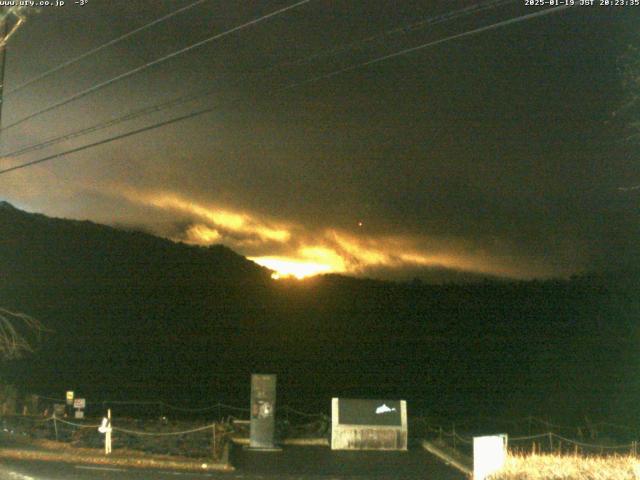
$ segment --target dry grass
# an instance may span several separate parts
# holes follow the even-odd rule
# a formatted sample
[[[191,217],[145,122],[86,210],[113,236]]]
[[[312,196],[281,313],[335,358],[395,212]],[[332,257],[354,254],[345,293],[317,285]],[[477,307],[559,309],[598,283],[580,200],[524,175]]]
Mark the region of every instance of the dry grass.
[[[606,480],[635,480],[640,479],[640,459],[633,456],[582,456],[547,454],[510,454],[503,469],[489,478],[493,480]]]

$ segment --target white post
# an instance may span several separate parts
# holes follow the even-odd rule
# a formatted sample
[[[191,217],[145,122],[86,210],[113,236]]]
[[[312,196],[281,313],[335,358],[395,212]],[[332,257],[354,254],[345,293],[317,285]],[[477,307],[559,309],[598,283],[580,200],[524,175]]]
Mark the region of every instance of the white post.
[[[56,417],[55,410],[53,414],[53,418],[55,433],[56,441],[58,441],[58,429]]]
[[[108,409],[108,413],[107,417],[108,421],[107,424],[108,426],[105,437],[105,452],[106,454],[110,454],[112,450],[112,441],[111,434],[112,430],[111,423],[111,409]]]
[[[101,433],[105,433],[105,455],[111,454],[111,433],[112,429],[111,424],[111,411],[109,408],[107,417],[103,417],[102,422],[98,430]]]
[[[216,438],[216,425],[214,422],[213,427],[213,431],[212,440],[213,446],[212,451],[213,449],[213,456],[215,460],[217,457]]]
[[[505,433],[500,435],[474,437],[473,442],[473,465],[474,469],[473,480],[484,480],[492,474],[498,471],[505,464],[507,453],[507,444],[508,438]]]

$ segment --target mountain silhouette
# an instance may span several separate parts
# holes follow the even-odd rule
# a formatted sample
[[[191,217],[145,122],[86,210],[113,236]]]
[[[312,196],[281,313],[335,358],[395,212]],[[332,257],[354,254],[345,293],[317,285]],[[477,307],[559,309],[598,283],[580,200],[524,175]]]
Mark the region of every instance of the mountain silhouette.
[[[87,282],[112,282],[131,285],[148,284],[205,284],[215,282],[251,282],[258,283],[267,281],[271,272],[221,245],[206,248],[176,243],[141,232],[120,230],[86,221],[56,219],[37,214],[29,214],[16,209],[6,202],[0,202],[0,228],[2,232],[0,239],[0,261],[4,281],[33,283],[45,279],[49,282],[62,283]]]
[[[640,306],[637,294],[640,276],[633,272],[580,275],[568,280],[508,281],[432,284],[420,281],[390,282],[329,274],[304,280],[273,281],[268,271],[223,246],[199,247],[83,221],[57,219],[21,211],[0,201],[0,306],[36,317],[50,329],[33,356],[1,364],[2,380],[14,382],[21,390],[60,398],[67,388],[90,400],[162,400],[191,407],[226,402],[243,405],[248,403],[250,373],[277,373],[279,401],[307,410],[327,409],[331,396],[408,399],[410,410],[458,418],[469,414],[524,415],[541,413],[581,419],[587,413],[636,421],[640,384],[637,373]]]

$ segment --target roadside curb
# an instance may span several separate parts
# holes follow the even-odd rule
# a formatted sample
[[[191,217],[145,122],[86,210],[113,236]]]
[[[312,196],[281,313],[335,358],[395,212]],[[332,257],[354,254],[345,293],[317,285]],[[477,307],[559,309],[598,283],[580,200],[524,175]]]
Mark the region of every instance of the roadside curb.
[[[284,439],[277,444],[288,446],[321,446],[326,447],[330,446],[329,441],[325,438],[292,438],[288,439]],[[230,441],[236,445],[248,446],[250,442],[250,438],[238,437],[230,437]]]
[[[0,453],[0,458],[6,458],[22,460],[30,460],[71,463],[139,468],[169,469],[191,471],[221,471],[230,472],[235,470],[233,466],[228,463],[211,463],[207,461],[198,461],[178,458],[174,459],[161,457],[135,458],[135,454],[125,457],[119,452],[111,456],[99,455],[94,450],[86,453],[66,452],[59,452],[47,450],[30,450],[11,448],[7,449],[1,448]]]
[[[421,441],[422,448],[435,456],[449,466],[453,467],[467,476],[473,476],[473,460],[459,453],[454,450],[427,440]]]

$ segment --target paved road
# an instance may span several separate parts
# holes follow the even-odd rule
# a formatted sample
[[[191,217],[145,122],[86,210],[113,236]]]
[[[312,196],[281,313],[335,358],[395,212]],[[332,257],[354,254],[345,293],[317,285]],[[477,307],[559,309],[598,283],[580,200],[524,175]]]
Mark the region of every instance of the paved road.
[[[285,474],[292,478],[357,479],[375,478],[381,480],[433,480],[457,480],[464,479],[463,475],[443,464],[432,455],[417,447],[411,448],[408,452],[332,451],[326,447],[287,447],[280,453],[267,453],[253,452],[238,448],[234,449],[231,456],[231,462],[239,472],[251,475],[267,475],[277,478]]]
[[[190,473],[174,471],[146,470],[69,464],[52,462],[23,461],[3,459],[0,462],[0,480],[149,480],[154,479],[235,480],[239,479],[250,480],[362,480],[366,479],[383,480],[463,480],[465,476],[447,467],[423,450],[413,449],[408,452],[333,452],[325,447],[288,447],[278,453],[249,452],[237,447],[232,453],[231,460],[236,468],[236,472],[224,473]]]
[[[0,464],[0,480],[7,480],[131,480],[147,480],[156,479],[160,480],[177,479],[209,480],[226,478],[228,480],[236,480],[231,476],[236,474],[194,474],[190,473],[140,469],[132,469],[116,467],[81,465],[57,462],[14,460],[1,459]]]

